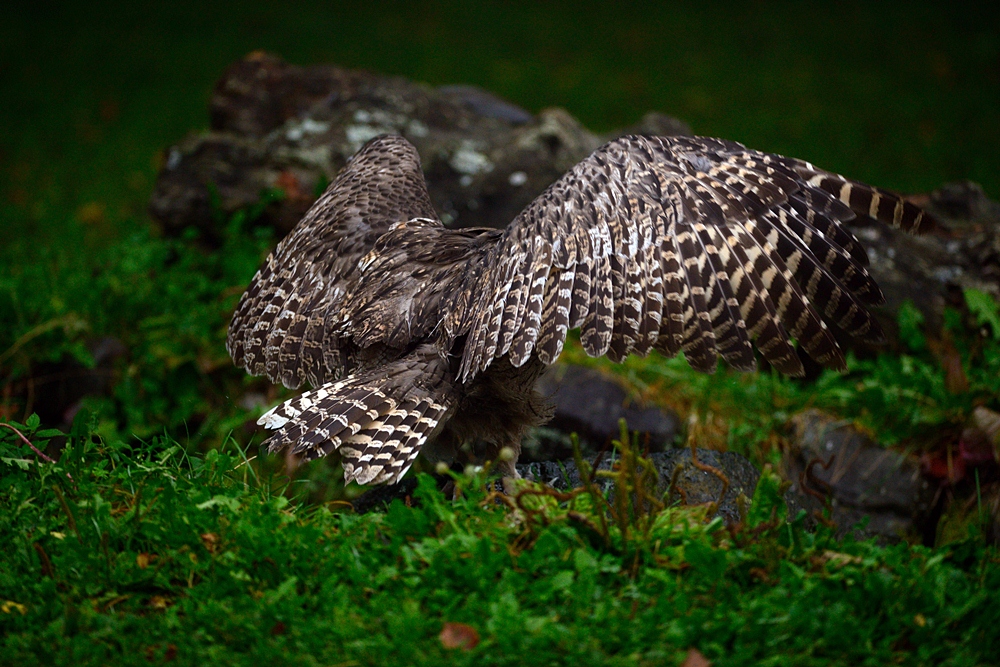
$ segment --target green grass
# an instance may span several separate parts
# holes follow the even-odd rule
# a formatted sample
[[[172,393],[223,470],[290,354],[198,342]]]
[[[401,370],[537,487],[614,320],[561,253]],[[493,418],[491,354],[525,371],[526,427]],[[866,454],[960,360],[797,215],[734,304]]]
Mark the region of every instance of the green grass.
[[[945,323],[939,332],[927,331],[922,315],[911,303],[904,303],[899,316],[903,354],[884,353],[863,360],[849,352],[846,373],[827,369],[811,382],[790,378],[772,370],[740,374],[721,363],[712,375],[694,372],[682,357],[667,359],[655,353],[645,357],[630,356],[623,364],[587,357],[577,342],[567,346],[563,361],[595,367],[624,379],[639,395],[696,420],[691,436],[702,446],[741,452],[757,464],[780,459],[780,440],[790,416],[809,408],[818,408],[851,420],[885,446],[900,446],[918,452],[953,447],[973,408],[980,405],[1000,410],[1000,326],[993,324],[999,306],[989,295],[970,289],[965,296],[972,307],[965,311],[946,310]]]
[[[703,508],[629,509],[602,534],[592,495],[582,494],[568,504],[547,496],[523,498],[532,513],[513,513],[506,505],[484,499],[482,479],[458,478],[459,500],[446,501],[428,477],[422,478],[411,508],[396,500],[387,513],[357,516],[328,505],[303,505],[231,447],[195,457],[167,438],[136,446],[106,444],[82,420],[57,464],[39,463],[11,432],[0,430],[0,502],[9,510],[0,515],[0,538],[5,546],[0,578],[0,661],[4,664],[182,664],[503,665],[676,665],[694,647],[719,666],[754,664],[839,665],[986,665],[1000,650],[995,592],[1000,586],[1000,558],[972,537],[940,550],[834,540],[828,533],[770,519],[781,507],[778,479],[766,472],[743,528],[730,532],[718,520],[705,523]],[[446,622],[469,625],[481,642],[473,650],[446,649],[438,637]],[[54,433],[26,431],[40,445]]]

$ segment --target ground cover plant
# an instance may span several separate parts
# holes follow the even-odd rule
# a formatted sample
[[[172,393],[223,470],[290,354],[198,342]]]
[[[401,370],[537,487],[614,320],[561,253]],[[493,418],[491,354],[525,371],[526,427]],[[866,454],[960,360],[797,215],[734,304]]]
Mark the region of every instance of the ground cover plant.
[[[0,662],[7,664],[262,664],[534,664],[631,665],[680,664],[692,648],[718,665],[988,664],[1000,649],[995,591],[1000,584],[1000,559],[974,535],[943,549],[835,540],[824,528],[808,533],[800,521],[784,522],[779,478],[766,472],[742,526],[729,531],[702,507],[682,508],[637,501],[649,487],[631,467],[617,477],[610,502],[594,492],[560,495],[527,492],[504,505],[487,492],[483,477],[457,478],[457,499],[445,499],[431,477],[422,476],[411,507],[395,500],[386,512],[357,516],[334,505],[305,504],[283,493],[282,482],[263,476],[236,445],[194,456],[166,437],[142,444],[106,443],[95,435],[93,421],[78,423],[57,463],[40,462],[13,431],[2,431],[0,499],[9,510],[0,517],[0,537],[6,545],[0,577]],[[58,434],[16,425],[36,445]]]

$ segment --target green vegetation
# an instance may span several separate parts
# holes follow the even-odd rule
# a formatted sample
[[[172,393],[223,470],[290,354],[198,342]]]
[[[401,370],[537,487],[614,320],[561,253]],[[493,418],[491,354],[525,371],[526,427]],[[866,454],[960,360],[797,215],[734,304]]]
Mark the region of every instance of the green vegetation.
[[[653,108],[684,118],[697,131],[804,158],[885,187],[918,193],[964,177],[979,181],[992,198],[1000,196],[1000,41],[996,8],[781,3],[649,9],[582,3],[406,3],[390,9],[369,4],[196,3],[183,1],[150,5],[14,3],[0,26],[0,354],[0,416],[56,461],[50,464],[5,426],[0,433],[0,664],[430,664],[679,664],[693,647],[718,665],[990,664],[1000,652],[1000,554],[982,540],[983,505],[938,548],[837,541],[822,527],[814,534],[785,519],[778,477],[767,469],[743,527],[729,532],[703,508],[662,507],[643,480],[620,473],[610,507],[592,493],[524,495],[517,510],[485,495],[483,479],[458,478],[459,499],[448,501],[423,477],[412,508],[396,502],[386,514],[355,516],[341,503],[360,489],[344,488],[336,462],[316,462],[288,476],[279,457],[257,455],[253,419],[288,393],[233,369],[223,344],[234,303],[276,239],[248,210],[222,221],[222,247],[210,251],[195,235],[164,239],[144,212],[166,146],[207,123],[206,98],[223,67],[252,49],[267,48],[298,64],[332,62],[439,84],[476,83],[530,109],[562,105],[596,131],[626,126]],[[921,454],[950,456],[974,407],[1000,410],[1000,311],[989,295],[971,289],[938,330],[931,330],[913,307],[898,313],[904,353],[849,359],[849,371],[802,382],[768,373],[694,373],[682,359],[631,359],[620,367],[587,358],[571,343],[565,358],[621,374],[646,397],[697,417],[686,434],[697,442],[739,451],[761,466],[778,460],[788,418],[805,407],[821,407],[869,429],[879,442]],[[98,378],[107,385],[69,412],[39,419],[56,377]],[[455,625],[473,649],[448,649],[438,636],[447,622]],[[94,353],[100,339],[117,340],[124,352],[107,360]],[[65,418],[67,434],[50,428]]]
[[[848,353],[846,373],[825,369],[815,381],[806,382],[772,372],[738,373],[722,365],[712,376],[694,372],[682,358],[665,359],[655,354],[645,358],[631,356],[621,365],[587,357],[579,347],[569,347],[565,359],[574,363],[595,366],[622,376],[647,397],[686,414],[694,414],[703,422],[698,433],[698,444],[741,452],[759,464],[779,451],[770,448],[790,416],[807,408],[818,408],[849,418],[875,435],[883,445],[902,445],[912,450],[925,451],[941,447],[959,432],[976,406],[985,405],[996,409],[1000,403],[1000,323],[996,322],[998,305],[992,297],[976,290],[967,291],[968,308],[964,313],[948,308],[942,330],[928,336],[921,312],[906,302],[898,314],[901,341],[907,348],[903,354],[884,353],[868,360]]]
[[[483,478],[457,478],[458,500],[445,500],[429,477],[422,477],[411,508],[396,500],[386,513],[357,516],[285,496],[277,480],[263,476],[234,445],[196,457],[165,437],[141,445],[106,444],[94,435],[93,424],[80,422],[56,464],[39,463],[12,432],[0,431],[0,500],[4,566],[0,571],[0,664],[298,664],[388,665],[481,664],[655,665],[677,663],[693,647],[720,666],[753,664],[854,665],[914,664],[985,665],[1000,651],[995,591],[1000,587],[1000,558],[972,536],[945,549],[835,541],[823,528],[813,534],[781,520],[780,480],[766,471],[744,526],[729,532],[718,520],[705,522],[705,508],[661,508],[655,503],[631,504],[630,497],[648,495],[648,479],[619,473],[609,506],[599,495],[521,495],[517,514],[486,492]],[[460,623],[466,648],[446,648],[440,636],[445,623]],[[20,426],[37,444],[57,435]]]

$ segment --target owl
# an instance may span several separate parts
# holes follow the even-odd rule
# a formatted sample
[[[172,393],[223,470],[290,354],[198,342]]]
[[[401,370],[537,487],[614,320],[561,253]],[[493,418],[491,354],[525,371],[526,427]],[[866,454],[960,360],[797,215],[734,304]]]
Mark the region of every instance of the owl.
[[[711,138],[626,136],[611,141],[580,162],[528,205],[506,228],[446,229],[431,204],[416,149],[401,136],[385,135],[365,144],[260,268],[237,306],[226,345],[237,366],[295,389],[307,382],[311,389],[269,410],[258,423],[273,431],[267,441],[272,451],[286,447],[309,460],[339,451],[346,481],[367,484],[398,482],[421,453],[432,461],[452,461],[464,443],[477,442],[505,480],[514,479],[523,435],[551,415],[534,386],[541,372],[558,358],[571,329],[577,329],[584,352],[620,361],[630,354],[683,355],[693,368],[710,374],[722,359],[737,370],[754,371],[758,356],[784,374],[804,374],[797,346],[820,364],[843,370],[846,360],[827,323],[868,342],[884,337],[868,308],[885,300],[866,268],[869,258],[844,223],[863,215],[911,232],[934,224],[929,215],[896,195],[823,170],[805,161],[752,150],[734,142]]]

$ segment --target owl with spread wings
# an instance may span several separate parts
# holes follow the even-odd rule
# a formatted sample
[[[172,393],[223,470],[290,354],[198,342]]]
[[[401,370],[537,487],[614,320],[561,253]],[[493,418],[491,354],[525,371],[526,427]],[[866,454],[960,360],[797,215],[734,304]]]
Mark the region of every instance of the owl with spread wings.
[[[416,149],[403,137],[386,135],[367,142],[290,233],[267,258],[237,305],[226,346],[238,367],[294,389],[307,382],[312,389],[273,408],[261,418],[272,451],[287,447],[308,459],[340,452],[346,481],[362,484],[398,483],[420,453],[434,461],[451,461],[463,443],[480,442],[502,476],[511,479],[524,434],[550,417],[546,402],[534,386],[541,372],[559,357],[569,331],[577,327],[584,352],[620,361],[632,353],[683,354],[694,369],[712,373],[721,358],[738,370],[754,370],[757,354],[785,375],[803,375],[803,365],[792,340],[818,363],[842,370],[845,358],[827,323],[869,342],[884,336],[868,308],[884,300],[869,272],[867,255],[844,223],[863,215],[911,232],[934,223],[926,213],[896,195],[817,168],[808,162],[752,150],[738,143],[711,138],[624,136],[599,148],[544,191],[504,229],[446,229],[431,204]]]

